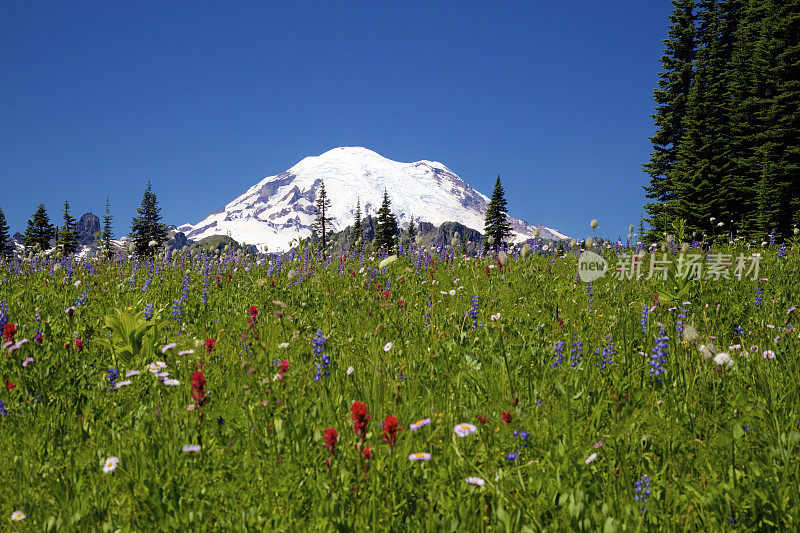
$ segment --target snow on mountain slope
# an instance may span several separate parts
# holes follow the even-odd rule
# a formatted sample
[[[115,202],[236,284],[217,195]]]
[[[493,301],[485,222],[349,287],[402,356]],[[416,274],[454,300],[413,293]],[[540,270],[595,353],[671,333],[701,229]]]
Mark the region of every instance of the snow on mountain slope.
[[[482,232],[489,200],[441,163],[423,160],[411,163],[401,163],[385,158],[373,151],[362,147],[339,147],[317,156],[305,158],[285,172],[265,178],[219,210],[195,224],[185,224],[179,227],[189,239],[196,240],[213,235],[228,235],[240,242],[268,246],[270,251],[287,250],[292,239],[310,236],[315,214],[314,206],[320,184],[324,181],[331,204],[330,215],[333,219],[333,230],[337,231],[353,224],[357,200],[361,202],[362,217],[376,214],[382,201],[384,189],[388,191],[392,209],[401,227],[407,227],[411,219],[430,222],[437,226],[448,221],[455,221]],[[541,237],[547,239],[569,239],[564,234],[543,226],[534,226],[509,216],[516,241],[523,241],[533,236],[535,230],[539,229]]]

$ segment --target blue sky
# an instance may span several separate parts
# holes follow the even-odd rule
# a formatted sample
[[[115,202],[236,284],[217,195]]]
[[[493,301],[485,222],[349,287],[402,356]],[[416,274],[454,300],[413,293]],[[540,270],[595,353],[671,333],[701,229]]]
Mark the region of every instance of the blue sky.
[[[13,231],[21,231],[40,202],[58,222],[65,197],[76,216],[88,211],[100,215],[108,195],[118,235],[127,234],[147,180],[151,180],[167,223],[196,222],[264,177],[285,170],[303,158],[339,146],[364,146],[397,161],[438,160],[480,191],[489,195],[497,172],[502,177],[511,214],[579,237],[589,235],[589,220],[598,218],[600,234],[615,237],[639,220],[646,176],[641,170],[651,146],[653,99],[670,7],[667,0],[483,2],[74,2],[5,1],[0,6],[0,203]]]

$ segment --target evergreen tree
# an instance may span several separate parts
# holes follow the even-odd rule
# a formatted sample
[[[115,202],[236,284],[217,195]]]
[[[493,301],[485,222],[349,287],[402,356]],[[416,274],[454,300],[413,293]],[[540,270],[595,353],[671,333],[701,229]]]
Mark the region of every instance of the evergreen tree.
[[[357,199],[357,205],[355,215],[355,221],[352,230],[352,239],[354,243],[361,239],[363,234],[363,230],[361,216],[360,199]]]
[[[4,213],[0,207],[0,256],[10,259],[12,258],[14,249],[10,239],[10,229],[8,225]]]
[[[63,212],[63,224],[58,233],[57,240],[57,246],[66,257],[77,252],[78,248],[78,243],[77,238],[74,232],[76,221],[70,214],[69,211],[70,206],[67,199],[65,200]]]
[[[51,223],[47,214],[44,204],[40,204],[32,219],[28,220],[26,229],[24,235],[24,243],[27,249],[31,250],[38,244],[40,251],[45,251],[51,248],[50,242],[55,236],[55,228]]]
[[[107,196],[105,206],[105,213],[103,219],[103,227],[101,235],[102,246],[102,250],[107,259],[111,259],[112,255],[112,240],[114,237],[112,231],[113,227],[112,223],[114,218],[110,215],[109,199]]]
[[[137,208],[137,212],[139,216],[132,219],[131,236],[136,254],[142,256],[150,255],[152,256],[157,248],[167,241],[167,235],[165,227],[161,220],[161,213],[156,196],[152,191],[151,184],[148,180],[147,186],[142,199],[141,207]],[[150,246],[151,241],[155,243],[155,246]]]
[[[390,203],[387,190],[385,188],[383,201],[381,207],[377,213],[378,214],[375,232],[375,246],[379,249],[385,247],[390,254],[396,244],[396,240],[398,229],[397,221],[395,215],[391,212]]]
[[[326,253],[326,242],[327,236],[331,231],[332,218],[327,216],[328,211],[331,207],[331,203],[328,197],[325,188],[324,183],[322,181],[315,207],[317,216],[313,225],[313,234],[316,240],[320,240],[324,257]]]
[[[761,220],[758,229],[766,233],[775,227],[783,237],[791,236],[792,228],[800,222],[800,2],[787,0],[767,2],[771,14],[762,21],[764,29],[760,45],[765,49],[764,55],[772,59],[767,65],[766,104],[763,116],[764,127],[758,152],[763,162],[760,172],[761,181],[771,180],[774,191],[773,198],[763,202],[762,206],[769,206],[778,211],[770,220]]]
[[[686,107],[693,76],[693,64],[696,52],[694,0],[672,0],[673,10],[670,20],[671,24],[665,42],[665,52],[661,59],[662,71],[659,75],[658,88],[653,91],[657,110],[653,116],[657,130],[650,139],[653,146],[649,162],[644,165],[644,169],[650,176],[650,185],[645,187],[647,198],[655,201],[644,205],[649,215],[648,221],[654,232],[659,233],[665,231],[674,215],[674,169],[677,159],[677,152],[685,130]]]
[[[511,227],[507,219],[507,204],[504,195],[504,191],[498,174],[492,195],[487,210],[485,220],[484,236],[487,247],[488,245],[488,237],[492,237],[494,241],[493,246],[500,246],[506,237],[510,236],[511,232]]]
[[[409,241],[414,244],[414,239],[416,235],[416,228],[414,224],[414,218],[412,214],[408,229],[408,232],[407,230]]]

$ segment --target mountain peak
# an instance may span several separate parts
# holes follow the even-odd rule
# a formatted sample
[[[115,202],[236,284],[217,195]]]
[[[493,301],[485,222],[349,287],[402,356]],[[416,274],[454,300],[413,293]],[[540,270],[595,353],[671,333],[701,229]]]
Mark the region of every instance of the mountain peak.
[[[228,204],[196,224],[185,224],[179,228],[191,239],[199,239],[213,235],[228,235],[241,242],[267,246],[272,250],[286,250],[293,239],[310,235],[315,215],[315,202],[320,185],[324,182],[332,204],[331,213],[335,232],[354,223],[356,201],[361,201],[362,216],[375,215],[381,203],[384,189],[388,191],[393,210],[401,227],[406,227],[413,216],[416,221],[430,222],[437,226],[450,220],[482,232],[489,198],[478,192],[442,163],[425,160],[408,163],[393,161],[365,147],[336,147],[316,156],[307,157],[282,173],[265,178]],[[524,240],[531,237],[537,228],[521,220],[510,218],[515,240]],[[560,233],[541,226],[539,230],[543,238],[559,239],[568,237]]]

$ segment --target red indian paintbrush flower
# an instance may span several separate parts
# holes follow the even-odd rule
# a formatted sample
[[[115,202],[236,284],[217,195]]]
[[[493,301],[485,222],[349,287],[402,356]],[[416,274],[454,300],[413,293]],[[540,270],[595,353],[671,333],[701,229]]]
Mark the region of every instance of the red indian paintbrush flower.
[[[383,442],[389,444],[390,450],[390,455],[395,445],[397,437],[397,433],[401,428],[398,427],[398,421],[396,417],[390,415],[385,418],[382,426],[383,434]]]
[[[204,344],[209,354],[214,350],[216,343],[214,339],[212,338],[207,338]]]
[[[82,352],[83,348],[84,341],[80,339],[76,339],[75,344],[76,349],[80,352]]]
[[[205,388],[206,383],[206,379],[202,371],[198,370],[193,373],[191,378],[192,384],[192,397],[198,406],[202,406],[207,400]]]
[[[368,408],[366,404],[355,400],[351,408],[351,410],[354,430],[355,434],[363,439],[366,437],[366,429],[368,422],[371,417],[368,412]]]
[[[338,433],[336,429],[331,427],[325,430],[323,435],[326,443],[324,445],[329,451],[332,458],[335,454],[336,446],[338,439]]]
[[[511,415],[508,412],[502,411],[502,420],[507,423],[511,423],[512,419]]]
[[[12,323],[6,323],[3,329],[4,341],[7,342],[14,342],[14,338],[17,331],[15,325]]]

